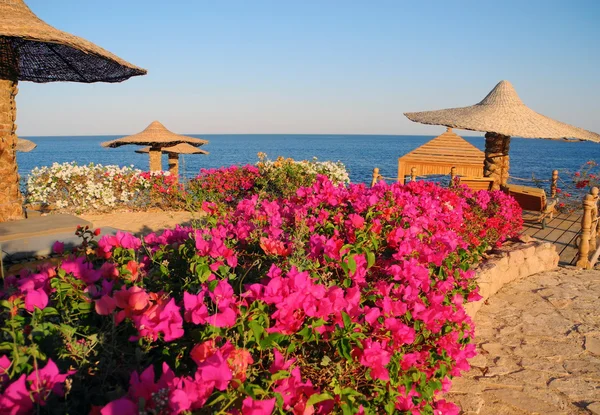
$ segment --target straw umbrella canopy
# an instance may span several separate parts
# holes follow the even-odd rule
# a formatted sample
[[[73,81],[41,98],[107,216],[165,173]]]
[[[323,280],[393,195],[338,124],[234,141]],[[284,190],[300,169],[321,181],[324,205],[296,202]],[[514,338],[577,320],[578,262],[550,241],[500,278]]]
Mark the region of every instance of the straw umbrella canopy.
[[[17,139],[16,150],[18,152],[30,152],[36,148],[37,144],[29,140],[19,138]]]
[[[600,135],[589,131],[560,122],[542,115],[528,108],[520,99],[511,83],[507,81],[501,81],[494,88],[481,102],[472,106],[433,111],[404,113],[411,121],[434,125],[443,125],[449,127],[477,131],[486,132],[486,145],[484,167],[484,176],[495,178],[496,188],[507,183],[509,166],[509,154],[510,136],[517,136],[527,138],[562,139],[573,139],[600,142]]]
[[[178,177],[179,173],[179,155],[192,154],[201,154],[208,155],[209,152],[199,148],[193,146],[187,143],[183,143],[173,146],[169,147],[165,147],[161,149],[162,153],[168,153],[168,159],[169,169],[170,173],[176,177]],[[146,154],[150,152],[151,147],[146,147],[135,151],[137,152],[135,153]]]
[[[146,71],[127,62],[88,41],[53,28],[38,18],[26,5],[22,0],[0,0],[0,222],[23,217],[22,198],[20,194],[16,160],[16,110],[15,97],[18,91],[17,86],[18,81],[30,81],[39,83],[65,81],[90,83],[95,82],[120,82],[137,75],[144,75]]]
[[[172,132],[165,127],[159,121],[153,121],[146,129],[139,133],[111,141],[102,143],[102,147],[118,147],[124,145],[143,145],[150,146],[149,151],[150,171],[158,171],[162,170],[161,161],[161,153],[163,148],[185,143],[197,147],[208,143],[207,140],[176,134]]]

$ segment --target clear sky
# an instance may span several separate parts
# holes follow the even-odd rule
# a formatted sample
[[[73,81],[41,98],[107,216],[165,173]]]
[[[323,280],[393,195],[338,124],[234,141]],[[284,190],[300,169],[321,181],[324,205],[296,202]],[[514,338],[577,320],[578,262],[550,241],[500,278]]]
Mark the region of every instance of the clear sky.
[[[148,71],[148,75],[117,84],[21,83],[18,98],[18,135],[99,135],[136,133],[156,118],[176,133],[198,133],[436,134],[441,128],[411,123],[401,113],[470,105],[480,101],[502,78],[512,82],[524,103],[539,113],[600,133],[600,0],[500,0],[425,0],[421,1],[285,0],[262,1],[194,0],[25,0],[34,13],[53,26],[89,40]]]

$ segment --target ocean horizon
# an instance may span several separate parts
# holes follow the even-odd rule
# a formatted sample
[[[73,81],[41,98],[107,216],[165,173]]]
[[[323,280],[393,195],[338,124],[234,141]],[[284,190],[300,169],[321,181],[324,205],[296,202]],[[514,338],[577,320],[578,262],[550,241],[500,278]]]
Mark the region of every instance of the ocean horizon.
[[[310,160],[315,157],[320,161],[340,161],[346,165],[353,183],[370,183],[373,167],[378,167],[384,177],[397,177],[397,159],[435,137],[431,135],[370,135],[338,134],[189,134],[190,136],[210,140],[202,149],[209,151],[210,155],[181,155],[180,172],[186,178],[197,176],[201,168],[215,168],[233,165],[256,164],[258,152],[265,152],[271,160],[281,156],[301,160]],[[91,135],[87,136],[22,136],[39,146],[30,153],[18,153],[19,174],[25,179],[34,167],[48,166],[54,163],[75,162],[81,165],[92,163],[106,165],[133,166],[142,170],[148,170],[148,155],[134,153],[140,146],[130,145],[117,148],[103,148],[99,143],[122,137],[121,135]],[[592,142],[571,142],[556,140],[525,139],[516,137],[511,139],[510,158],[510,174],[515,177],[549,179],[554,168],[564,172],[574,172],[589,160],[600,156],[600,145]],[[485,146],[485,137],[461,136],[482,151]],[[163,168],[167,170],[167,156],[163,155]]]

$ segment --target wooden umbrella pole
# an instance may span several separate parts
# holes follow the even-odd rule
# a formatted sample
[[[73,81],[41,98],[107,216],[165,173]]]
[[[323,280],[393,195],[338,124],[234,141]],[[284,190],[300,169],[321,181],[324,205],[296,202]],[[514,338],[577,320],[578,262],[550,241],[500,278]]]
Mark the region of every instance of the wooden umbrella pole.
[[[502,186],[506,186],[508,179],[509,165],[509,158],[510,136],[487,132],[485,136],[486,140],[484,167],[484,177],[492,177],[494,180],[493,190],[498,190]]]
[[[15,97],[17,93],[17,82],[3,79],[0,79],[0,222],[17,219],[22,219],[24,216],[22,205],[23,202],[19,187],[19,178],[16,157],[16,145],[17,141],[15,120],[16,116],[16,112]]]
[[[150,171],[162,171],[162,153],[160,148],[156,149],[157,148],[150,148],[149,151],[149,167]]]
[[[179,154],[175,153],[169,153],[168,156],[168,160],[169,170],[171,174],[172,175],[176,178],[178,178],[179,172]]]
[[[19,178],[16,157],[16,146],[17,142],[16,129],[16,102],[15,98],[18,92],[17,82],[18,76],[18,67],[15,53],[7,39],[0,38],[0,222],[23,218],[24,214],[22,206],[23,202],[19,187]]]

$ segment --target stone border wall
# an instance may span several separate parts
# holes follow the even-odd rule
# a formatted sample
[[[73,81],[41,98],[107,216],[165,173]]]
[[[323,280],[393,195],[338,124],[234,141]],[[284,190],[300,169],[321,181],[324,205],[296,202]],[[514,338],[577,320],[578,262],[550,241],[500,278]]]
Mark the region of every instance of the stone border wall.
[[[527,242],[523,242],[507,245],[496,251],[476,268],[476,279],[480,288],[480,294],[483,298],[479,301],[466,304],[465,308],[467,313],[473,318],[486,300],[495,294],[506,284],[541,272],[553,270],[558,267],[559,256],[554,245],[548,242],[542,242],[534,239]]]

